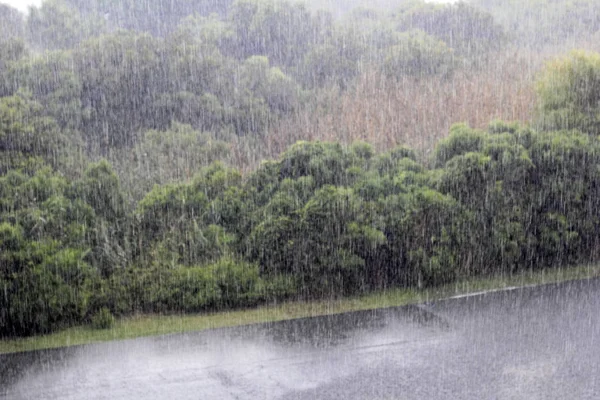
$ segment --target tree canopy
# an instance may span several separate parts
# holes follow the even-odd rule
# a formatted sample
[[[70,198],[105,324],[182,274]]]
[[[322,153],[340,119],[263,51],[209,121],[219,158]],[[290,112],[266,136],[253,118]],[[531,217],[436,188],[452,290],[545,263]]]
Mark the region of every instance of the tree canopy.
[[[538,78],[536,88],[539,99],[539,114],[540,124],[547,129],[577,129],[583,132],[596,135],[600,134],[600,54],[581,51],[573,51],[566,57],[553,60],[548,63]]]

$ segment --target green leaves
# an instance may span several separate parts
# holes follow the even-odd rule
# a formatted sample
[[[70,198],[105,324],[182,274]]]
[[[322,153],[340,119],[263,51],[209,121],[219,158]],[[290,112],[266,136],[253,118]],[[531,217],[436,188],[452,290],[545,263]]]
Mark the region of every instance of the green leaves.
[[[397,43],[387,49],[384,64],[384,70],[387,75],[391,77],[402,77],[408,75],[420,76],[435,75],[448,75],[453,69],[454,57],[453,50],[447,46],[444,42],[426,34],[425,32],[416,30],[400,34],[396,38]]]
[[[31,7],[29,15],[27,19],[27,26],[30,39],[39,49],[61,49],[72,48],[83,40],[93,35],[97,35],[104,30],[104,20],[98,17],[94,18],[82,18],[79,11],[75,8],[69,6],[66,1],[60,0],[49,0],[42,3],[40,7]]]
[[[229,18],[236,32],[240,54],[240,58],[246,58],[253,55],[265,55],[279,64],[289,66],[298,62],[316,36],[318,38],[318,32],[310,12],[306,8],[304,4],[285,1],[261,0],[238,0],[233,3],[229,12]]]
[[[578,129],[585,133],[595,135],[600,134],[600,54],[581,51],[572,51],[569,56],[549,62],[537,79],[539,125],[548,130],[564,130]]]
[[[421,2],[417,2],[413,6],[409,3],[398,13],[397,22],[401,30],[419,29],[443,41],[459,55],[467,56],[473,60],[477,57],[482,57],[492,49],[499,49],[505,41],[504,29],[495,23],[493,17],[489,14],[463,2],[450,5],[444,5]]]
[[[511,39],[518,44],[529,46],[555,45],[561,43],[569,43],[573,38],[590,37],[598,30],[600,18],[600,8],[598,2],[591,0],[566,1],[543,0],[533,0],[525,2],[518,0],[476,0],[470,3],[487,11],[511,33]]]
[[[240,172],[219,162],[200,168],[191,180],[154,187],[131,213],[113,167],[106,161],[90,164],[79,180],[70,180],[47,167],[25,172],[12,171],[0,177],[0,280],[5,295],[0,301],[0,334],[17,335],[45,332],[89,319],[104,307],[117,314],[138,311],[162,312],[210,310],[254,305],[262,301],[294,295],[313,297],[348,295],[391,286],[430,287],[473,275],[568,264],[593,258],[597,251],[597,233],[600,228],[600,140],[577,132],[537,133],[526,127],[495,121],[486,132],[458,124],[434,152],[435,170],[419,162],[412,150],[402,147],[379,154],[363,142],[348,146],[334,143],[300,142],[290,147],[278,160],[265,163],[244,180]],[[171,137],[161,137],[158,131],[149,134],[149,140],[168,154],[185,142],[192,146],[200,137],[188,126],[175,126]]]
[[[43,115],[43,106],[31,99],[31,94],[25,91],[20,91],[13,96],[4,97],[0,98],[0,172],[6,173],[11,169],[23,169],[27,171],[38,169],[42,161],[54,167],[69,167],[75,163],[76,155],[68,153],[76,148],[61,130],[54,119]]]
[[[200,170],[191,182],[187,183],[156,186],[138,205],[140,247],[138,249],[140,259],[165,265],[193,265],[214,260],[231,252],[237,238],[235,234],[226,231],[224,227],[229,227],[234,233],[241,224],[243,216],[239,213],[244,209],[239,197],[244,195],[237,190],[241,179],[239,172],[216,163]]]
[[[0,270],[0,281],[3,285],[4,292],[0,299],[0,335],[17,336],[49,332],[81,321],[87,313],[92,284],[97,278],[95,271],[83,261],[84,251],[73,249],[59,249],[59,243],[52,241],[42,242],[22,242],[18,256],[23,267],[18,270],[14,269],[8,273],[5,269]]]
[[[288,150],[276,164],[267,164],[250,178],[249,184],[260,190],[256,198],[263,205],[261,191],[267,196],[268,202],[256,211],[257,222],[249,237],[250,257],[260,262],[264,272],[271,276],[279,274],[291,274],[299,279],[299,290],[308,294],[322,294],[353,292],[365,287],[365,256],[385,242],[384,234],[372,225],[371,214],[365,214],[370,208],[351,187],[340,186],[360,179],[363,173],[360,167],[367,167],[373,153],[369,146],[358,144],[350,148],[345,148],[337,144],[299,142]]]

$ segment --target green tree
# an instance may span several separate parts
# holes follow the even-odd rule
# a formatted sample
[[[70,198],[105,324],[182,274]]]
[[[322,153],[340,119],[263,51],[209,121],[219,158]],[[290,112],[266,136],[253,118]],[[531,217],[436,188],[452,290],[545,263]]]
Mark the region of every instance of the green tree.
[[[556,130],[567,129],[578,129],[585,133],[596,135],[600,133],[600,54],[581,51],[573,51],[568,56],[556,59],[548,63],[538,77],[536,84],[536,89],[538,97],[538,124],[544,129]]]
[[[16,9],[4,3],[0,3],[0,44],[8,40],[18,38],[23,38],[25,33],[25,22],[24,15],[22,14]]]
[[[76,148],[60,129],[55,120],[49,117],[44,116],[42,106],[33,100],[30,93],[20,91],[16,95],[0,98],[0,173],[5,173],[14,168],[21,168],[36,169],[42,161],[52,166],[68,166],[78,163]]]
[[[191,15],[209,16],[214,13],[224,17],[233,0],[221,0],[217,1],[211,0],[63,0],[87,18],[95,18],[99,16],[106,20],[108,28],[112,30],[122,29],[146,32],[156,36],[165,36],[172,32],[183,19]]]
[[[13,170],[0,178],[0,279],[5,293],[0,300],[0,335],[19,336],[48,332],[82,322],[92,310],[90,305],[94,288],[99,278],[98,271],[86,261],[90,244],[88,238],[88,229],[96,223],[93,209],[78,199],[72,200],[69,196],[69,184],[66,178],[46,167],[28,175]]]
[[[564,0],[532,0],[525,2],[518,0],[475,0],[470,3],[474,6],[488,11],[510,34],[512,40],[519,44],[529,46],[537,46],[551,44],[568,43],[574,40],[590,37],[600,30],[600,4],[593,0],[580,0],[576,1]]]
[[[174,32],[165,38],[161,64],[167,75],[161,88],[162,95],[158,100],[160,113],[165,115],[162,119],[168,125],[172,120],[193,125],[196,129],[218,131],[223,127],[225,116],[225,100],[231,101],[235,91],[233,78],[235,65],[222,53],[221,49],[231,47],[230,43],[234,38],[230,27],[214,17],[209,18],[199,17],[191,17],[184,20]]]
[[[386,54],[384,69],[387,75],[395,77],[406,75],[413,75],[422,76],[442,74],[443,75],[447,74],[453,69],[454,59],[453,51],[443,42],[421,31],[412,31],[398,35],[398,43],[388,48]]]
[[[0,97],[12,94],[5,87],[9,82],[4,83],[4,71],[9,68],[11,63],[22,57],[25,53],[25,45],[24,41],[25,35],[25,25],[24,16],[17,10],[5,4],[0,4]]]
[[[255,134],[262,134],[266,133],[271,123],[278,120],[278,118],[296,109],[299,103],[300,89],[294,80],[286,75],[277,67],[271,67],[268,58],[263,56],[252,56],[243,62],[234,79],[237,85],[235,95],[231,104],[225,108],[225,114],[226,122],[233,125],[235,131],[238,135]]]
[[[503,28],[496,23],[491,15],[464,2],[460,2],[456,4],[434,4],[417,1],[412,4],[408,3],[402,6],[397,16],[398,31],[407,31],[418,29],[423,31],[442,40],[458,55],[464,56],[475,61],[482,58],[492,50],[498,50],[503,46],[506,40]]]
[[[158,97],[160,85],[166,78],[160,66],[159,49],[159,41],[146,34],[137,34],[129,32],[119,32],[114,34],[101,36],[85,42],[74,53],[75,67],[81,83],[82,112],[83,118],[82,124],[84,135],[91,147],[104,152],[111,148],[130,147],[135,144],[139,132],[165,122],[156,119],[161,117],[156,114],[153,105]]]
[[[63,328],[82,321],[87,314],[92,285],[95,279],[94,271],[83,261],[83,252],[75,249],[61,249],[58,243],[51,241],[47,242],[25,242],[20,249],[20,262],[29,267],[9,274],[1,273],[0,278],[4,288],[4,294],[0,299],[0,333],[4,336],[20,336],[50,332],[59,328]]]
[[[208,262],[231,252],[230,248],[236,240],[235,235],[229,233],[218,223],[231,224],[231,219],[236,218],[235,212],[236,206],[234,201],[231,205],[234,215],[230,215],[231,208],[224,207],[223,199],[233,199],[230,189],[240,186],[241,175],[236,171],[216,163],[200,170],[191,182],[161,186],[156,185],[152,191],[138,204],[139,231],[138,236],[138,257],[143,261],[152,261],[172,267],[179,264],[196,265]]]
[[[73,69],[74,60],[71,52],[65,51],[56,51],[21,59],[17,62],[12,63],[6,73],[7,79],[10,83],[9,89],[11,93],[17,93],[19,89],[26,89],[31,93],[31,97],[43,107],[43,114],[53,118],[59,125],[62,130],[72,131],[82,129],[82,86],[78,74]],[[78,135],[75,131],[71,135]]]
[[[135,200],[141,199],[155,184],[162,185],[190,180],[201,168],[209,165],[216,161],[227,159],[231,146],[226,142],[214,139],[214,135],[207,132],[202,133],[185,124],[173,123],[170,128],[164,131],[154,130],[147,131],[134,149],[119,153],[114,162],[119,164],[120,176],[124,184],[123,188],[129,188],[128,192],[132,194]]]
[[[111,165],[106,160],[89,164],[82,178],[72,184],[72,198],[81,200],[90,206],[95,216],[93,223],[86,231],[87,235],[87,242],[91,250],[85,259],[100,271],[107,276],[116,269],[123,268],[131,257],[129,240],[130,228],[125,199],[121,190],[119,180]]]
[[[31,7],[27,20],[27,25],[30,43],[34,44],[39,49],[70,49],[74,47],[82,41],[98,34],[104,31],[103,19],[99,18],[83,18],[77,9],[69,6],[65,0],[47,0],[42,3],[40,7]]]
[[[288,1],[258,0],[237,0],[232,5],[228,15],[236,33],[239,51],[239,58],[244,59],[256,55],[266,56],[277,65],[289,66],[298,64],[311,45],[320,39],[320,24],[315,24],[311,14],[302,3],[293,3]]]

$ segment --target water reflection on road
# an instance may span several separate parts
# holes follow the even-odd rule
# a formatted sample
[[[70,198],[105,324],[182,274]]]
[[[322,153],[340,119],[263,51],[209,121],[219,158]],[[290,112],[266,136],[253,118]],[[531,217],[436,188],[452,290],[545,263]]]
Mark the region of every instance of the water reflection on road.
[[[453,299],[427,304],[201,332],[77,347],[65,349],[0,356],[0,399],[361,399],[529,399],[600,398],[600,353],[599,338],[600,280],[591,280]]]

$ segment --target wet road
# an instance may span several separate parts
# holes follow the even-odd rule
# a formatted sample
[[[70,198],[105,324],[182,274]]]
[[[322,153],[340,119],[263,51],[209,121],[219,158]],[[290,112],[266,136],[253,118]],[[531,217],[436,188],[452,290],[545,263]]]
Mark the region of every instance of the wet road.
[[[59,350],[0,356],[0,399],[366,399],[600,399],[600,280],[593,280],[508,291],[446,300],[429,304],[203,332],[85,346]]]

